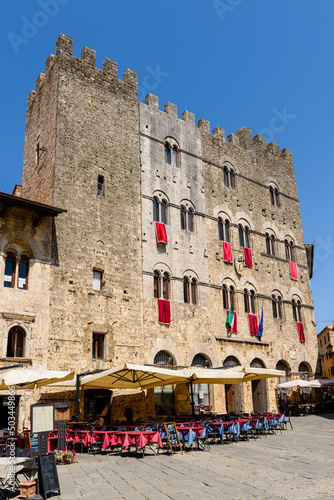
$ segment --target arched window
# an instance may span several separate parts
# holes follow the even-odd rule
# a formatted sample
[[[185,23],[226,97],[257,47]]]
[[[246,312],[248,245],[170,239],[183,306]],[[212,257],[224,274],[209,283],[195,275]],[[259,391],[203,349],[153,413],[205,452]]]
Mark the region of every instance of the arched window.
[[[183,289],[184,299],[184,303],[188,303],[190,302],[189,289],[189,279],[186,277],[184,277],[183,282]]]
[[[223,363],[223,367],[226,368],[232,368],[236,366],[240,366],[240,363],[236,357],[232,356],[228,356],[224,361]]]
[[[292,240],[287,240],[286,238],[285,243],[285,248],[286,258],[289,262],[290,261],[294,262],[294,257],[293,244]]]
[[[155,270],[154,273],[154,277],[153,281],[154,287],[154,298],[160,298],[162,293],[162,298],[166,300],[169,300],[170,296],[170,278],[169,273],[165,272],[162,277],[159,271]]]
[[[157,222],[160,222],[166,224],[167,222],[167,202],[164,198],[162,201],[159,201],[158,197],[154,196],[153,199],[153,220]]]
[[[223,169],[223,173],[224,185],[225,187],[229,187],[233,189],[235,188],[235,175],[233,169],[228,167],[229,166],[224,166]]]
[[[224,220],[220,217],[218,219],[218,230],[219,240],[228,242],[230,241],[229,232],[230,224],[229,226],[229,221],[228,219]]]
[[[186,229],[186,208],[183,206],[181,206],[181,212],[180,210],[181,220],[181,229]]]
[[[233,286],[230,286],[229,292],[230,306],[230,307],[232,306],[235,311],[235,291]]]
[[[169,165],[171,164],[171,147],[169,143],[167,141],[165,144],[165,163]]]
[[[279,197],[279,192],[277,187],[275,186],[270,186],[269,189],[270,195],[270,199],[271,205],[279,207],[280,206]]]
[[[153,220],[159,222],[160,220],[160,218],[159,201],[157,197],[153,197]]]
[[[170,278],[168,273],[166,271],[163,276],[163,299],[165,300],[169,300],[170,298]]]
[[[178,151],[177,146],[174,145],[172,149],[172,162],[173,166],[177,167],[178,165]]]
[[[240,223],[238,227],[239,235],[239,243],[241,247],[251,248],[249,246],[249,229],[246,225],[245,227],[241,224]]]
[[[243,292],[244,298],[244,307],[245,313],[248,313],[255,314],[255,292],[254,290],[250,290],[244,289],[244,294]]]
[[[166,351],[159,351],[156,355],[154,359],[154,365],[157,365],[161,367],[166,367],[168,368],[174,366],[174,360],[171,354]]]
[[[22,255],[19,264],[19,271],[18,288],[21,289],[28,289],[28,283],[29,263],[29,259],[26,255]]]
[[[251,290],[250,293],[250,312],[253,314],[255,314],[255,294],[254,290]]]
[[[271,235],[268,233],[267,232],[265,236],[266,240],[266,248],[267,254],[275,256],[275,239],[274,235]]]
[[[272,297],[272,302],[273,318],[283,319],[282,318],[282,299],[280,295],[277,295],[273,294]]]
[[[309,374],[310,373],[311,375],[311,369],[307,363],[305,362],[301,362],[299,365],[298,371],[301,379],[308,380]]]
[[[192,278],[191,285],[191,299],[193,304],[197,304],[197,280],[194,278]]]
[[[244,294],[244,307],[245,313],[249,313],[250,311],[249,297],[249,293],[247,289],[244,289],[243,296]]]
[[[234,172],[231,168],[230,173],[230,187],[234,189],[235,187],[235,177]]]
[[[227,187],[229,187],[229,173],[227,167],[224,167],[223,171],[224,173],[224,185]]]
[[[5,266],[4,281],[4,286],[7,287],[14,288],[15,284],[15,280],[16,260],[15,256],[12,252],[8,252],[6,258]]]
[[[16,357],[20,358],[24,357],[25,343],[25,332],[20,326],[15,326],[10,329],[8,334],[7,349],[7,357]]]
[[[192,232],[194,232],[194,210],[191,206],[187,209],[184,205],[181,205],[180,214],[181,220],[180,218],[181,224],[181,229],[187,230],[185,229],[187,229]]]
[[[229,308],[228,292],[227,287],[225,284],[223,284],[222,289],[223,301],[223,305],[224,309],[228,310]]]
[[[302,322],[301,311],[301,301],[297,299],[292,299],[292,306],[293,318],[295,322]]]
[[[160,298],[161,294],[161,281],[160,274],[158,271],[154,271],[154,298]]]
[[[190,207],[188,211],[188,230],[192,232],[194,231],[194,216],[193,209]]]

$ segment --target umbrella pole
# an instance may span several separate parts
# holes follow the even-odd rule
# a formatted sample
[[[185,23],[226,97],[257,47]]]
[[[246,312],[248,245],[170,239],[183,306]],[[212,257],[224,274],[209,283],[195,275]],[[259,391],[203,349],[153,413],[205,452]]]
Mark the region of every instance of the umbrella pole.
[[[190,389],[191,399],[192,413],[192,417],[195,418],[195,407],[194,409],[195,404],[194,402],[193,385],[192,380],[190,380]]]
[[[80,396],[80,375],[79,373],[76,377],[76,420],[78,423],[79,419],[79,414]]]

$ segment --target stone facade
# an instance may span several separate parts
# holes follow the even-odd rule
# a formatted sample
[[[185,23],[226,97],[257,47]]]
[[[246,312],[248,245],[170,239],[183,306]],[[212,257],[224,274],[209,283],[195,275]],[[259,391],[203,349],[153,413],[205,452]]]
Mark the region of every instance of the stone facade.
[[[332,324],[327,326],[319,333],[318,337],[318,341],[319,355],[321,366],[321,372],[323,377],[330,380],[334,378],[334,359],[333,348],[334,338],[333,334],[334,330],[334,324]]]
[[[2,277],[9,245],[17,239],[31,246],[28,290],[5,288],[1,301],[2,362],[7,364],[6,351],[7,333],[12,317],[26,311],[18,321],[26,321],[27,337],[25,356],[32,365],[82,372],[116,366],[124,362],[153,364],[161,350],[170,356],[169,364],[188,367],[200,353],[208,366],[220,367],[232,356],[239,364],[248,366],[255,361],[266,368],[275,368],[279,362],[296,373],[301,363],[306,363],[310,373],[316,371],[317,343],[308,267],[291,152],[283,149],[259,136],[253,138],[250,129],[242,128],[225,140],[225,131],[217,126],[211,135],[210,123],[202,119],[196,127],[194,113],[185,111],[179,120],[176,105],[169,103],[160,111],[157,97],[149,94],[144,105],[138,102],[137,75],[128,69],[119,80],[116,62],[106,59],[101,70],[95,66],[95,52],[84,46],[80,59],[72,55],[72,39],[60,34],[55,54],[50,56],[28,99],[22,189],[22,199],[67,210],[46,218],[35,228],[27,211],[23,218],[18,209],[10,209],[1,227]],[[158,297],[153,288],[155,271],[168,279],[171,323],[162,325],[158,320]],[[244,299],[244,289],[254,293],[254,313],[259,321],[263,309],[264,332],[261,340],[251,334]],[[236,333],[229,334],[225,324],[228,307],[223,307],[222,286],[233,287],[238,326]],[[165,203],[168,244],[156,244],[154,200],[159,208]],[[224,261],[222,243],[218,236],[218,218],[228,222],[233,263]],[[143,393],[137,396],[136,418],[154,414],[153,390],[143,398]],[[246,267],[238,235],[240,224],[247,229],[254,267]],[[210,406],[216,411],[225,411],[227,394],[221,385],[210,389]],[[187,387],[176,387],[173,407],[178,413],[191,410]],[[241,409],[252,411],[255,386],[248,382],[242,388]],[[291,243],[299,279],[291,280],[285,241]],[[267,394],[267,408],[275,408],[275,380],[269,380],[262,388]],[[195,283],[196,299],[184,301],[184,277]],[[181,229],[180,216],[183,209],[187,217],[192,209],[193,227]],[[273,318],[272,295],[281,297],[280,314]],[[266,246],[266,234],[274,238],[275,255],[270,255]],[[305,340],[300,342],[296,322],[304,324]],[[112,406],[119,421],[123,414],[119,407],[114,396]],[[94,347],[92,338],[99,338],[104,346]],[[93,273],[100,281],[100,288],[93,285]],[[166,161],[166,143],[170,149],[170,159]]]

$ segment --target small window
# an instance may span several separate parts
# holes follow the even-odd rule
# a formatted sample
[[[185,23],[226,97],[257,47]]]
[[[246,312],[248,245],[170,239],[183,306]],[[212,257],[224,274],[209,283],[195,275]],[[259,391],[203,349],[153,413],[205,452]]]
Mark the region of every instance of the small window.
[[[273,314],[273,318],[277,318],[277,304],[275,295],[272,295],[272,306]]]
[[[169,300],[170,296],[170,278],[168,273],[166,271],[163,276],[163,299],[168,300]]]
[[[185,230],[187,229],[192,232],[194,232],[194,210],[191,206],[188,210],[185,206],[181,205],[180,211],[180,215],[181,229]]]
[[[249,293],[247,289],[244,289],[244,307],[245,313],[249,313],[250,312],[249,297]]]
[[[178,166],[178,150],[176,146],[174,145],[172,149],[172,165],[176,167]]]
[[[222,241],[228,242],[230,241],[229,232],[229,220],[227,219],[224,221],[220,216],[218,219],[218,230],[219,240]]]
[[[26,255],[22,255],[19,263],[19,267],[18,288],[21,289],[27,289],[28,287],[28,281],[29,263],[29,259]]]
[[[231,308],[232,306],[235,311],[235,294],[234,287],[232,286],[230,286],[229,292],[230,306]]]
[[[161,294],[161,285],[160,274],[158,271],[154,271],[154,298],[160,298]]]
[[[180,217],[181,215],[181,229],[186,229],[186,208],[183,206],[181,206]]]
[[[287,240],[287,238],[284,243],[285,243],[285,250],[286,258],[289,262],[290,261],[294,262],[294,258],[293,243],[291,240]]]
[[[228,310],[229,308],[228,293],[227,286],[224,284],[222,288],[223,300],[223,306],[225,310]]]
[[[301,313],[301,304],[300,300],[298,300],[292,299],[292,305],[293,317],[294,321],[298,322],[302,322]]]
[[[225,167],[224,170],[224,183],[225,187],[229,187],[229,173],[227,167]]]
[[[165,144],[165,163],[169,165],[171,164],[171,147],[169,143],[167,141]]]
[[[161,203],[158,198],[156,197],[157,196],[153,197],[153,221],[160,222],[166,224],[167,222],[167,201],[162,199]]]
[[[320,348],[322,348],[322,339],[320,339]]]
[[[103,360],[104,358],[104,350],[105,334],[93,333],[92,346],[92,359],[99,359]]]
[[[255,314],[255,293],[252,289],[250,292],[250,309],[252,314]]]
[[[188,230],[192,232],[194,231],[194,216],[193,209],[191,208],[189,208],[188,213]]]
[[[104,177],[100,175],[98,176],[97,187],[97,195],[99,196],[103,196],[104,194]]]
[[[266,248],[267,254],[275,256],[275,239],[274,235],[269,235],[267,232],[265,236],[266,238]]]
[[[101,271],[93,270],[93,281],[92,286],[93,290],[97,291],[101,291],[102,289],[102,275],[103,273]]]
[[[278,188],[273,186],[270,186],[269,189],[270,197],[270,201],[271,205],[279,207],[280,205],[279,199],[279,195]]]
[[[4,282],[4,286],[7,287],[14,288],[15,284],[15,276],[16,260],[15,256],[12,252],[8,252],[7,255],[5,265]]]
[[[247,226],[245,227],[244,228],[242,224],[239,224],[238,228],[239,236],[239,243],[241,247],[250,248],[249,245],[249,229]]]
[[[193,304],[197,304],[197,281],[194,277],[191,282],[191,299]]]
[[[16,326],[11,328],[8,334],[7,349],[7,357],[15,357],[20,358],[24,357],[25,343],[25,331],[20,327]]]
[[[223,175],[224,185],[225,187],[229,187],[233,189],[235,188],[235,175],[233,169],[231,169],[226,166],[224,166],[223,169]]]
[[[187,277],[184,277],[183,282],[183,289],[184,299],[184,303],[188,303],[190,302],[189,291],[189,281]]]
[[[160,221],[159,212],[159,202],[158,198],[154,197],[153,200],[153,220],[158,222]]]

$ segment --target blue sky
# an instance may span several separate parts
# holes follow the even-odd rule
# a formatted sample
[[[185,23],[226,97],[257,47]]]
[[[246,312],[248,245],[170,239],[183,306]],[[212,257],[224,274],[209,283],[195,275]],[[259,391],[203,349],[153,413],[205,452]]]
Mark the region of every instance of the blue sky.
[[[185,109],[195,113],[197,120],[203,118],[211,122],[211,127],[221,126],[228,135],[245,125],[252,130],[253,135],[260,133],[281,146],[292,150],[303,222],[305,242],[316,244],[314,276],[311,281],[318,332],[328,323],[333,323],[332,286],[334,279],[334,231],[332,221],[332,184],[334,177],[332,165],[333,107],[334,94],[333,87],[334,3],[330,0],[208,0],[171,0],[164,2],[153,0],[100,0],[93,2],[86,0],[16,0],[4,4],[0,21],[2,67],[1,90],[1,190],[11,193],[15,184],[21,183],[25,120],[26,100],[49,54],[55,52],[55,43],[61,31],[74,39],[74,55],[80,56],[81,48],[86,45],[96,50],[98,67],[107,56],[119,63],[119,77],[127,67],[138,73],[141,99],[149,91],[159,96],[161,109],[166,101],[177,103],[180,117]],[[278,128],[271,125],[278,112],[284,115],[284,123]]]

